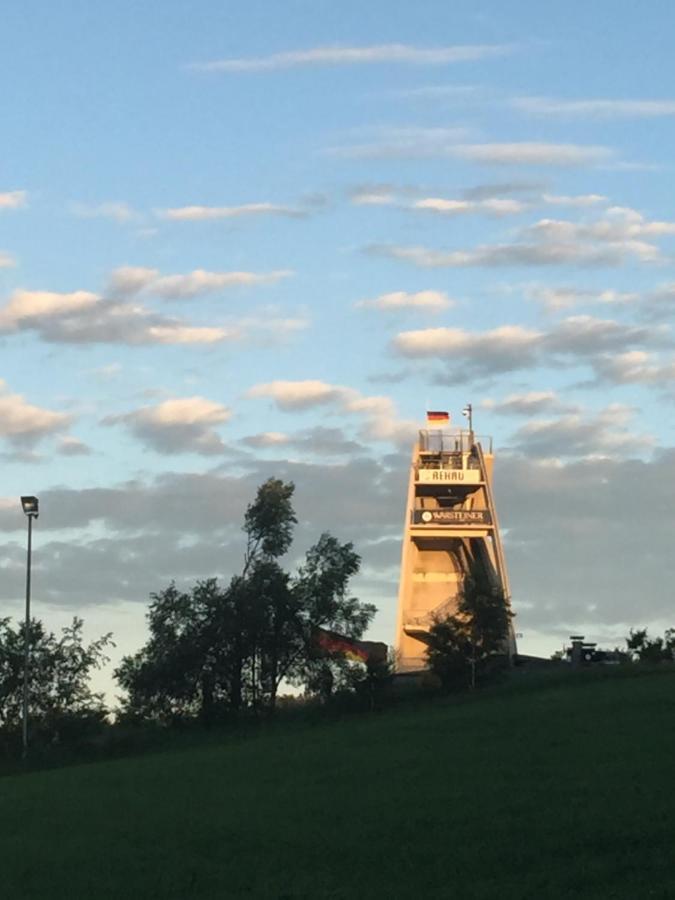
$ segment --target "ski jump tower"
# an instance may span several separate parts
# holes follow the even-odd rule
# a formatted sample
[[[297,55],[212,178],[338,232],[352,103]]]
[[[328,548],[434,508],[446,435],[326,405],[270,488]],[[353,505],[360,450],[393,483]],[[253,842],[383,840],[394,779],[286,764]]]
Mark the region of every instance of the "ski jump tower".
[[[402,673],[420,671],[426,668],[426,637],[435,618],[442,618],[455,612],[465,577],[476,564],[482,569],[489,583],[502,590],[508,603],[510,599],[509,584],[492,491],[493,451],[491,438],[477,438],[473,433],[470,404],[464,411],[469,418],[469,429],[450,429],[447,412],[428,413],[426,429],[420,430],[413,452],[404,529],[400,582],[397,639],[398,671]],[[508,640],[508,656],[515,654],[515,640],[512,630]]]

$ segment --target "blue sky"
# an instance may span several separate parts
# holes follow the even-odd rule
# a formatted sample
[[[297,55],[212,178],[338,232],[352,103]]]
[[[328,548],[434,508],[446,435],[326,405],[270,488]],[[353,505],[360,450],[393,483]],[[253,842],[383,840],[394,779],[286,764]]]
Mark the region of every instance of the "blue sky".
[[[9,615],[20,612],[24,524],[16,497],[37,492],[44,503],[36,543],[36,611],[55,627],[77,612],[93,630],[114,630],[121,654],[141,644],[146,595],[166,583],[235,572],[241,555],[239,521],[256,485],[270,475],[295,478],[300,519],[296,556],[325,528],[355,541],[365,563],[357,590],[380,607],[372,636],[392,641],[400,535],[411,438],[428,405],[458,413],[471,400],[478,430],[493,435],[498,449],[497,491],[522,645],[529,652],[550,652],[574,629],[606,641],[618,640],[632,624],[672,625],[665,583],[671,580],[674,361],[671,306],[675,300],[672,162],[675,97],[671,43],[675,13],[668,2],[651,2],[648,14],[630,2],[343,3],[292,2],[162,3],[6,3],[3,12],[3,150],[0,171],[0,439],[4,465],[0,477],[2,599]]]

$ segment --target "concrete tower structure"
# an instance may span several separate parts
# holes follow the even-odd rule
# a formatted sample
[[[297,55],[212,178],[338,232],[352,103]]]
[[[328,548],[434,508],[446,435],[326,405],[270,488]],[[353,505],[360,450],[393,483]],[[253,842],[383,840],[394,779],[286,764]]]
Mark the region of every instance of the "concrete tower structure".
[[[477,438],[473,432],[469,405],[469,430],[449,429],[447,413],[430,413],[426,429],[420,430],[413,452],[405,520],[400,582],[397,639],[398,672],[413,672],[426,668],[425,639],[435,618],[452,614],[456,609],[465,578],[473,566],[478,565],[490,583],[502,590],[508,603],[510,590],[492,490],[493,455],[491,438]],[[507,651],[515,654],[515,639],[510,633]]]

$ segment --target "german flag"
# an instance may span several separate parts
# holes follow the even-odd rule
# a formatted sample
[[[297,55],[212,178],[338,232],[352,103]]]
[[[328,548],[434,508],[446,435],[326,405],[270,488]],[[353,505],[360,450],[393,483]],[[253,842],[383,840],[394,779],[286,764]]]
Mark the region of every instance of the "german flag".
[[[448,411],[427,411],[427,425],[430,427],[438,427],[450,424],[450,417]]]
[[[361,641],[343,636],[325,629],[317,628],[314,633],[314,642],[317,647],[329,654],[342,656],[350,660],[363,663],[385,661],[387,654],[386,644],[379,642]]]

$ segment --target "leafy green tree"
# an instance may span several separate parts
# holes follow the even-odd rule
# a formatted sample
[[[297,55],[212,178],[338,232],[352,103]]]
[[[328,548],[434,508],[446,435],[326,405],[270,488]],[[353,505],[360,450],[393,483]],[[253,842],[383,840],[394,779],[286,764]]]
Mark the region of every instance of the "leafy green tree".
[[[36,619],[30,619],[28,632],[29,646],[29,722],[33,740],[54,741],[75,737],[99,727],[105,719],[107,713],[102,694],[91,691],[89,679],[92,673],[109,661],[105,650],[113,645],[110,633],[87,644],[83,637],[83,621],[75,617],[70,625],[63,628],[60,638],[46,630],[42,622]],[[20,733],[22,716],[24,659],[24,623],[13,626],[9,618],[0,619],[0,731],[7,742],[12,743]]]
[[[254,501],[248,506],[244,521],[246,540],[243,569],[222,589],[214,578],[199,582],[189,591],[180,592],[174,584],[154,595],[147,615],[150,639],[139,652],[124,659],[115,674],[124,690],[123,712],[131,717],[152,718],[167,722],[199,716],[206,722],[229,711],[274,709],[279,686],[285,678],[310,687],[319,666],[313,655],[312,634],[317,627],[333,628],[350,637],[360,637],[376,612],[374,607],[348,595],[348,580],[358,571],[360,560],[351,543],[343,544],[329,534],[323,534],[309,552],[296,576],[290,576],[278,561],[290,548],[297,520],[291,503],[295,485],[271,478],[259,487]],[[341,684],[352,671],[344,660],[322,660]]]
[[[466,577],[455,613],[433,623],[428,636],[427,658],[431,671],[438,676],[445,687],[467,683],[474,688],[478,676],[495,666],[496,660],[504,659],[512,615],[502,590],[490,582],[482,567],[474,565]]]
[[[303,685],[309,694],[316,694],[326,699],[334,690],[353,689],[363,675],[362,666],[348,661],[342,655],[328,654],[317,649],[313,643],[314,633],[318,627],[333,631],[352,639],[361,639],[377,610],[373,604],[365,603],[348,594],[349,581],[359,570],[361,560],[351,542],[342,543],[332,535],[324,532],[317,542],[307,552],[304,564],[300,568],[293,582],[293,591],[298,601],[302,640],[295,663],[289,667],[289,674],[294,683]]]
[[[644,663],[655,663],[675,660],[675,628],[666,630],[663,637],[649,638],[647,628],[642,629],[631,629],[629,636],[626,641],[628,651],[632,660]]]
[[[371,711],[379,706],[392,684],[395,672],[395,662],[393,653],[390,648],[385,659],[369,659],[366,664],[365,676],[356,688],[368,698],[368,706]]]
[[[259,487],[255,500],[246,510],[244,528],[247,538],[244,569],[241,577],[245,577],[250,567],[262,559],[267,561],[281,557],[287,552],[291,545],[293,537],[293,529],[297,521],[292,505],[292,498],[295,488],[292,482],[285,483],[278,479],[270,478]]]
[[[470,669],[470,661],[472,657],[472,648],[465,622],[456,615],[451,615],[435,621],[432,625],[427,636],[427,660],[430,671],[439,678],[444,688],[448,689],[459,686],[466,686]]]
[[[295,485],[271,477],[259,487],[254,502],[247,507],[244,524],[247,541],[242,575],[233,581],[232,589],[239,616],[240,633],[244,639],[241,643],[241,652],[235,662],[244,697],[254,709],[262,705],[274,709],[278,688],[296,651],[299,635],[299,624],[297,620],[297,604],[290,590],[290,579],[276,561],[290,549],[297,520],[292,504]]]
[[[291,503],[294,485],[270,478],[258,489],[255,500],[247,508],[244,521],[246,540],[243,569],[224,590],[214,578],[198,582],[190,591],[181,591],[173,584],[163,591],[152,595],[147,618],[151,638],[137,654],[124,658],[115,675],[127,694],[123,701],[123,713],[135,718],[152,718],[167,722],[198,716],[208,723],[228,709],[238,711],[244,706],[256,706],[267,698],[274,700],[280,679],[278,675],[283,644],[289,630],[288,578],[275,561],[290,548],[296,518]]]
[[[213,696],[210,674],[213,665],[205,652],[202,627],[215,603],[215,596],[219,591],[215,578],[204,582],[198,582],[190,592],[180,592],[174,583],[162,591],[151,595],[151,602],[146,616],[150,637],[144,647],[134,655],[124,657],[120,665],[115,671],[115,677],[127,694],[122,703],[123,714],[132,718],[146,718],[169,722],[193,715],[212,704]]]

